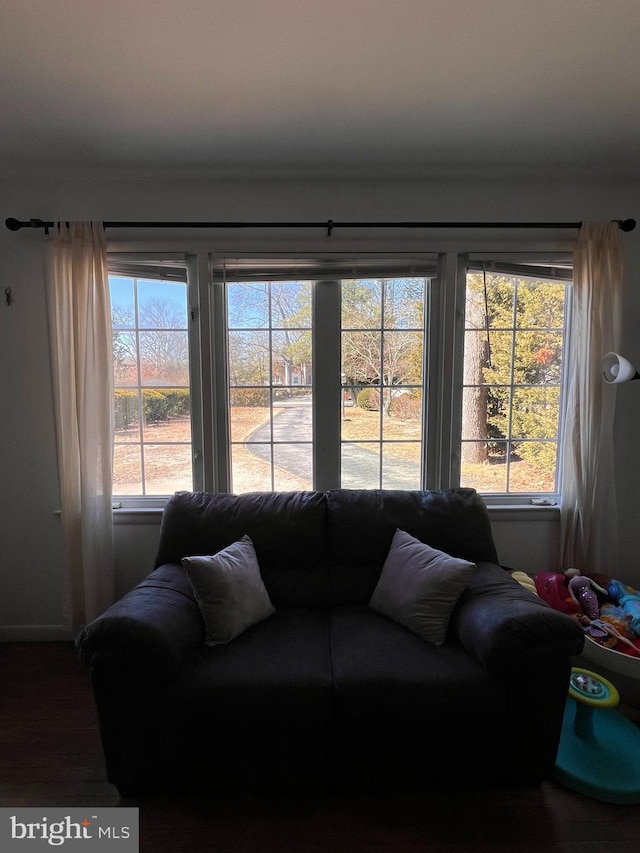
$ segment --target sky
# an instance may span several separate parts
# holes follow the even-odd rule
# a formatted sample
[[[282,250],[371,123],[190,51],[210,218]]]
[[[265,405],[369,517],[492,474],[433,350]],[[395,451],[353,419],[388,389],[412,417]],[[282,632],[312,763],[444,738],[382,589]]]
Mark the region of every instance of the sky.
[[[180,312],[180,316],[185,318],[183,327],[187,327],[187,290],[186,285],[180,282],[174,282],[147,280],[138,279],[137,287],[139,304],[141,308],[153,300],[165,301],[175,307]],[[112,310],[119,308],[125,310],[133,317],[134,313],[134,278],[109,275]]]

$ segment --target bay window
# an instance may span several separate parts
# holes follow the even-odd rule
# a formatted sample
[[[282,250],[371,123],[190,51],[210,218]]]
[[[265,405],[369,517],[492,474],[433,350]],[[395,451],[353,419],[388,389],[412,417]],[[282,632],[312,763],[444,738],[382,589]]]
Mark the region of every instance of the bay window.
[[[419,253],[378,257],[334,254],[297,257],[230,257],[208,253],[152,258],[114,255],[110,266],[115,392],[114,494],[123,504],[155,501],[178,490],[259,491],[345,487],[415,489],[470,485],[492,500],[519,502],[542,496],[551,500],[559,493],[558,462],[569,315],[566,307],[572,269],[566,258],[509,257]]]

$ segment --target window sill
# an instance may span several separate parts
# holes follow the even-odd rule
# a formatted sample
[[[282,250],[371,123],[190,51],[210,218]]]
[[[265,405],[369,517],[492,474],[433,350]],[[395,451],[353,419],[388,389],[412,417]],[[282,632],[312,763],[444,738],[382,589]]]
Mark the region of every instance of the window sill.
[[[560,504],[545,506],[538,506],[527,503],[522,504],[488,504],[487,509],[490,517],[500,521],[519,520],[534,520],[538,521],[553,520],[559,520]],[[163,513],[163,505],[143,507],[122,507],[114,508],[113,513],[114,525],[149,524],[159,524]]]
[[[114,508],[113,513],[113,521],[114,525],[151,524],[159,524],[162,516],[163,510],[163,506],[151,506],[149,507],[122,507]]]
[[[521,504],[499,504],[487,505],[488,512],[490,517],[500,521],[517,520],[531,520],[535,517],[536,521],[551,520],[558,520],[560,515],[560,504],[540,506],[533,505],[529,503]]]

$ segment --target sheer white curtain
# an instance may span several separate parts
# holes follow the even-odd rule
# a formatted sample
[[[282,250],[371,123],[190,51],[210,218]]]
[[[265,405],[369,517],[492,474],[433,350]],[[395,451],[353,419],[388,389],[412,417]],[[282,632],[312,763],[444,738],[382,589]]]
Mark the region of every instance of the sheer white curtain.
[[[622,246],[617,223],[595,224],[589,223],[582,226],[574,252],[574,274],[571,347],[568,400],[565,423],[561,520],[561,557],[563,567],[615,575],[617,559],[616,501],[614,475],[613,427],[615,408],[615,386],[605,384],[602,378],[601,361],[606,352],[618,350],[621,319],[621,295],[623,271]]]
[[[112,509],[113,425],[113,380],[110,305],[105,234],[101,224],[76,222],[57,225],[48,260],[48,306],[64,548],[64,576],[63,607],[66,626],[73,630],[94,618],[112,602],[114,585]]]

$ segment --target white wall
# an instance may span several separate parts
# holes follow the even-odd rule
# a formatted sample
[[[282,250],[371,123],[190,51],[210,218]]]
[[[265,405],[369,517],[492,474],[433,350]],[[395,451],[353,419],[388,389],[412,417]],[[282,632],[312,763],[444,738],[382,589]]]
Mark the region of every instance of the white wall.
[[[543,181],[478,183],[460,182],[306,182],[302,183],[102,180],[92,182],[55,180],[10,182],[0,185],[0,218],[128,220],[297,220],[517,220],[596,221],[640,216],[640,182],[603,183]],[[45,238],[41,231],[10,232],[0,225],[0,591],[0,636],[11,639],[56,637],[61,635],[61,530],[55,511],[59,507],[43,270]],[[637,540],[638,515],[636,494],[640,468],[637,426],[640,422],[640,388],[634,384],[619,388],[616,426],[618,517],[610,522],[617,525],[622,549],[618,576],[640,588],[640,556]],[[499,514],[492,516],[501,560],[512,567],[533,572],[555,568],[558,532],[557,513],[548,512],[527,517]],[[151,569],[158,527],[147,519],[142,523],[116,525],[117,589],[121,594]],[[640,365],[640,229],[623,237],[626,251],[623,352]],[[4,288],[12,287],[13,305],[5,307]]]

